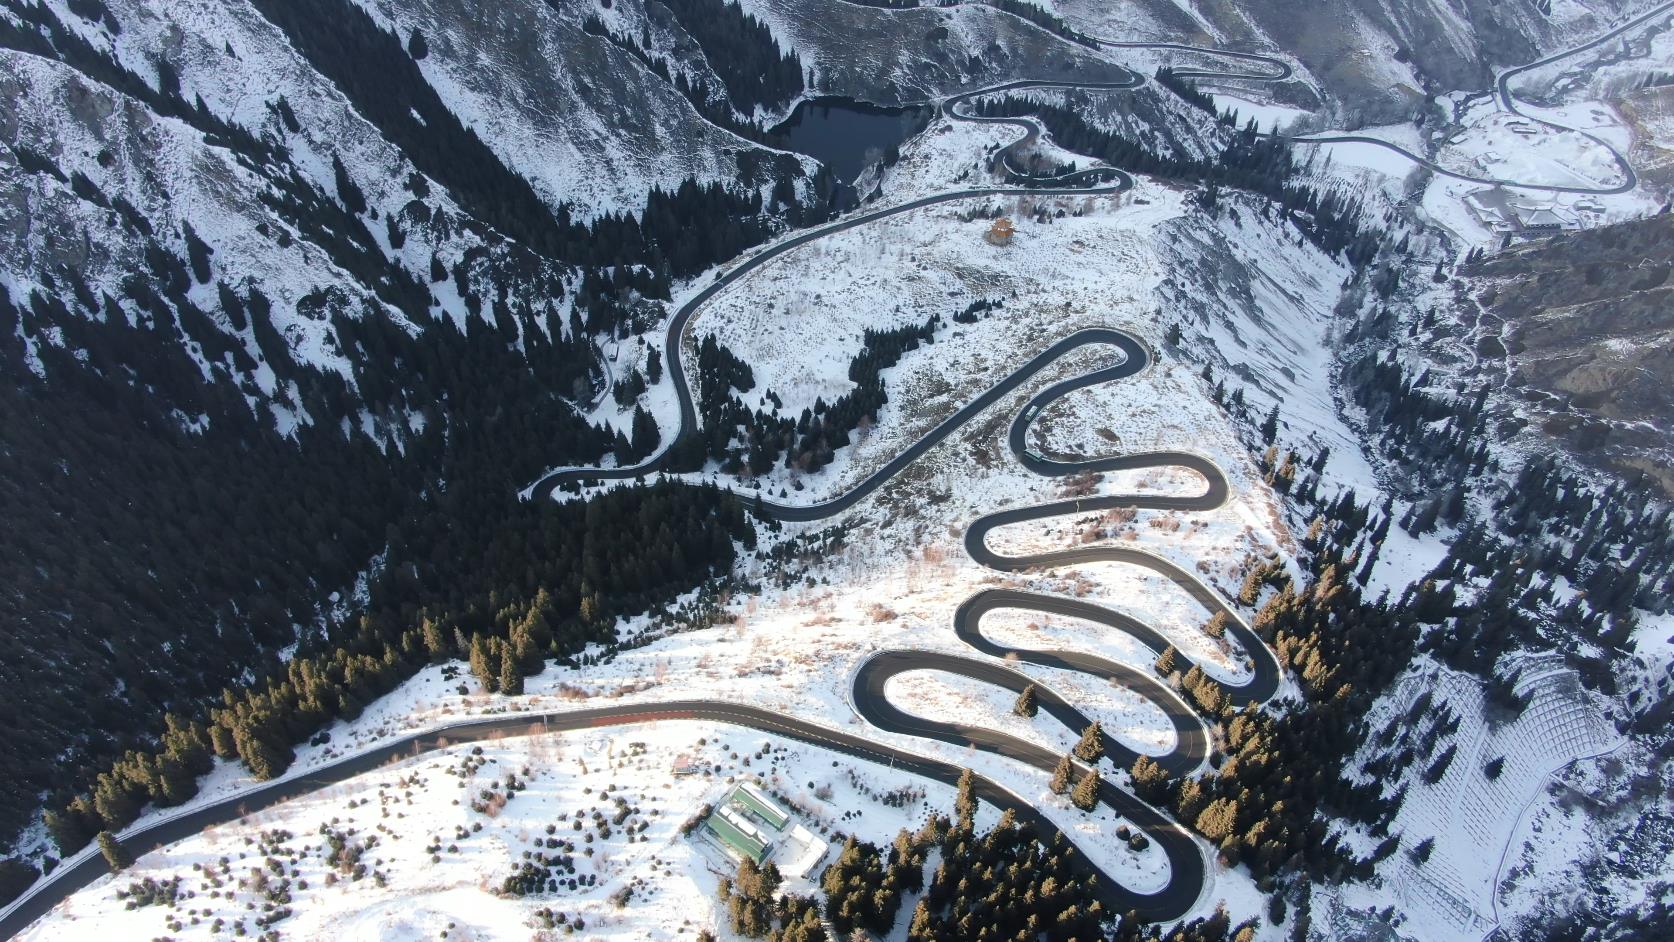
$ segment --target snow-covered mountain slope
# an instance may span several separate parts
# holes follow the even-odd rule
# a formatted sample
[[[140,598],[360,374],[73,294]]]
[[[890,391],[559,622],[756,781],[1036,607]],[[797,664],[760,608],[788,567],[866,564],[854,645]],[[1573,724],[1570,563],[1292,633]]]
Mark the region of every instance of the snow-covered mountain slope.
[[[719,924],[714,887],[732,865],[675,828],[723,792],[725,776],[761,776],[810,827],[882,843],[948,804],[947,792],[877,764],[723,726],[678,723],[483,744],[492,766],[469,770],[465,793],[444,770],[475,762],[467,745],[390,769],[140,858],[134,871],[94,884],[32,929],[40,939],[61,932],[154,932],[178,919],[178,939],[207,937],[217,919],[251,922],[243,902],[261,904],[264,887],[223,876],[223,897],[206,899],[194,861],[219,871],[220,849],[280,828],[292,834],[258,855],[285,859],[293,903],[273,918],[279,931],[381,934],[441,930],[483,937],[541,923],[541,909],[565,912],[601,934],[671,939]],[[959,545],[964,526],[990,509],[1059,497],[1066,485],[1021,470],[1004,445],[1003,426],[1033,392],[1101,361],[1056,365],[927,454],[907,473],[837,523],[842,543],[786,570],[798,547],[830,538],[825,524],[791,524],[742,564],[741,575],[759,591],[734,596],[712,622],[636,618],[618,625],[620,637],[648,639],[608,663],[546,668],[520,696],[484,695],[455,662],[431,668],[297,756],[299,771],[429,724],[514,711],[711,697],[753,704],[972,767],[1026,797],[1129,886],[1159,887],[1168,876],[1155,848],[1111,839],[1126,823],[1107,807],[1087,816],[1053,793],[1039,770],[939,742],[876,731],[856,718],[847,698],[855,665],[880,647],[972,654],[949,630],[950,613],[971,593],[1000,585],[1108,604],[1147,622],[1214,672],[1236,677],[1245,665],[1201,629],[1207,613],[1190,595],[1159,574],[1116,563],[1000,575],[973,562]],[[854,318],[819,346],[782,344],[754,352],[764,386],[804,373],[836,387],[841,361],[824,355],[853,340],[850,330],[898,324],[895,302],[941,311],[951,289],[1005,293],[1007,306],[911,352],[886,377],[894,396],[856,461],[882,456],[942,410],[994,382],[1050,338],[1085,324],[1121,324],[1160,345],[1174,319],[1157,294],[1184,232],[1215,225],[1178,191],[1148,182],[1130,199],[1080,211],[1082,200],[1039,198],[1052,210],[1005,249],[982,242],[983,223],[946,209],[779,260],[783,277],[755,277],[737,286],[745,297],[697,322],[741,343],[763,311],[782,316],[800,279],[839,267],[819,289],[848,299]],[[1096,454],[1188,447],[1225,466],[1234,490],[1227,505],[1206,513],[1142,512],[1108,540],[1141,543],[1232,593],[1253,562],[1295,545],[1277,504],[1192,365],[1172,354],[1140,377],[1072,394],[1042,423],[1052,452]],[[598,806],[601,785],[650,811],[640,841],[558,834],[596,852],[574,856],[581,882],[521,898],[496,894],[553,817]],[[1312,330],[1339,288],[1340,267],[1277,224],[1217,240],[1246,262],[1304,274],[1305,309],[1284,326]],[[1159,752],[1173,739],[1156,706],[1100,681],[1024,663],[1017,669],[1072,696],[1124,743]],[[994,636],[1097,653],[1145,669],[1155,654],[1110,631],[1062,617],[1025,625],[996,618]],[[380,835],[364,880],[323,885],[332,864],[315,833],[335,815],[338,830]],[[1005,552],[1095,541],[1082,514],[994,535]],[[1259,893],[1245,875],[1219,867],[1194,916],[1224,905],[1239,919],[1260,913]],[[1096,493],[1190,493],[1201,482],[1163,470],[1104,475]],[[128,884],[178,877],[197,900],[124,909]],[[1258,303],[1216,302],[1239,333],[1257,333],[1281,299],[1264,297]],[[207,781],[201,800],[217,800],[251,784],[244,769],[224,761]],[[530,787],[489,814],[471,805],[509,771]],[[953,706],[924,701],[917,706],[932,716]],[[1002,704],[992,689],[958,690]],[[868,241],[889,245],[857,262]],[[1282,361],[1299,372],[1313,365],[1294,357]],[[610,901],[631,886],[628,906]],[[1125,774],[1107,761],[1107,779]]]
[[[189,255],[187,227],[208,250],[209,280],[193,285],[189,296],[207,310],[221,307],[214,282],[243,287],[258,285],[275,304],[273,322],[296,360],[349,377],[350,370],[329,322],[330,305],[306,304],[305,299],[333,298],[347,312],[378,302],[369,287],[338,266],[320,245],[283,236],[291,227],[263,203],[270,184],[227,149],[210,145],[197,130],[174,118],[162,117],[56,61],[5,50],[0,97],[12,119],[6,144],[45,157],[68,181],[47,173],[29,173],[13,161],[3,229],[5,280],[15,296],[26,296],[46,279],[72,271],[95,296],[124,297],[127,280],[147,269],[146,249],[159,242],[183,259]],[[263,386],[262,395],[275,395],[271,370],[262,372],[255,360],[263,354],[249,327],[235,323],[232,312],[219,310],[216,329],[241,339],[238,380]],[[204,370],[237,368],[203,353],[201,343],[193,348]],[[131,207],[152,237],[148,238],[116,205]],[[415,256],[429,262],[421,237],[414,237]]]
[[[1558,0],[1548,3],[1506,3],[1489,0],[1338,0],[1309,6],[1305,16],[1289,0],[1145,0],[1117,6],[1093,0],[1040,0],[1040,4],[1091,35],[1121,40],[1146,39],[1193,42],[1283,52],[1298,61],[1338,110],[1338,125],[1380,124],[1409,117],[1427,94],[1443,94],[1451,90],[1487,90],[1495,69],[1524,63],[1611,25],[1625,14],[1648,8],[1650,4],[1620,0]]]
[[[580,28],[587,5],[522,0],[483,8],[454,3],[362,4],[381,26],[406,44],[417,31],[427,48],[417,65],[451,111],[555,206],[569,203],[578,219],[609,212],[638,213],[653,186],[671,190],[684,179],[729,180],[736,174],[733,152],[760,148],[704,121],[672,86],[608,40]],[[214,112],[256,131],[276,125],[275,98],[284,97],[315,147],[353,147],[367,136],[330,119],[345,106],[343,95],[295,49],[284,33],[249,3],[158,3],[147,0],[112,0],[108,10],[122,28],[115,35],[63,10],[60,18],[101,44],[108,43],[121,59],[150,80],[159,60],[174,68],[188,97],[201,96]]]
[[[819,91],[887,104],[918,102],[956,92],[1018,78],[1098,82],[1121,79],[1122,73],[1104,58],[1016,17],[982,5],[893,9],[834,0],[742,0],[744,7],[771,25],[777,36],[794,47],[814,71]]]
[[[671,191],[686,179],[730,181],[737,174],[739,153],[764,149],[703,119],[677,91],[628,52],[581,27],[585,15],[616,13],[609,24],[637,38],[647,20],[628,16],[627,2],[605,11],[587,3],[551,3],[541,0],[475,5],[443,0],[368,0],[363,5],[397,36],[424,35],[429,51],[419,67],[455,113],[486,140],[502,160],[528,178],[546,199],[574,205],[580,218],[608,212],[638,213],[652,188]]]
[[[657,326],[669,287],[784,229],[828,214],[835,194],[815,161],[757,142],[762,130],[814,90],[891,100],[1032,74],[1042,62],[1057,73],[1116,74],[1078,47],[992,9],[906,15],[955,25],[927,57],[891,11],[843,6],[847,29],[797,33],[762,10],[702,0],[673,3],[356,3],[351,0],[5,0],[0,5],[0,289],[0,349],[17,396],[8,401],[10,477],[22,493],[56,493],[69,510],[37,501],[18,534],[15,622],[42,639],[38,677],[116,676],[116,698],[75,683],[60,709],[16,686],[17,712],[90,776],[82,749],[120,750],[160,731],[163,713],[273,665],[268,659],[362,603],[392,518],[481,473],[474,491],[504,499],[543,466],[600,459],[611,443],[598,421],[629,428],[632,417],[594,414],[613,379],[597,347]],[[20,825],[54,774],[51,750],[20,740],[6,768],[4,828]],[[146,500],[184,467],[214,501]],[[237,614],[239,638],[206,655],[190,639]],[[112,618],[128,620],[134,653],[95,642]],[[77,567],[70,545],[98,545],[110,568]],[[122,667],[149,662],[171,685],[133,683]],[[56,661],[48,650],[66,621],[80,648]],[[289,533],[284,547],[237,539],[239,531]],[[819,11],[786,7],[799,23],[836,22]],[[240,528],[226,529],[223,500],[242,506]],[[89,540],[87,529],[114,518],[122,531]],[[165,561],[151,570],[131,564],[150,551]],[[751,74],[758,62],[773,67],[770,84]]]
[[[469,123],[472,101],[418,63],[444,61],[339,0],[331,23],[306,22],[302,5],[9,0],[0,6],[0,355],[6,387],[6,484],[20,504],[9,539],[8,615],[27,651],[6,706],[31,731],[7,745],[0,826],[14,832],[53,785],[81,787],[105,758],[162,730],[163,714],[277,665],[274,657],[364,601],[368,575],[396,517],[477,472],[520,478],[558,460],[596,460],[608,444],[568,403],[590,400],[601,381],[592,337],[650,316],[674,269],[687,276],[780,226],[812,192],[812,162],[749,143],[704,121],[682,94],[610,43],[568,26],[591,105],[632,114],[658,147],[561,168],[576,189],[544,194],[522,173],[550,159],[524,143],[499,153]],[[474,490],[510,502],[516,487],[484,479]],[[510,103],[541,95],[511,81],[499,89]],[[727,226],[727,238],[693,237],[692,225]],[[457,55],[461,45],[439,29],[437,47]],[[661,211],[648,229],[636,223],[652,201]],[[604,210],[616,214],[584,228],[574,220]],[[111,679],[103,690],[65,677]],[[653,175],[629,173],[640,162],[663,167]],[[272,543],[245,537],[283,531]]]

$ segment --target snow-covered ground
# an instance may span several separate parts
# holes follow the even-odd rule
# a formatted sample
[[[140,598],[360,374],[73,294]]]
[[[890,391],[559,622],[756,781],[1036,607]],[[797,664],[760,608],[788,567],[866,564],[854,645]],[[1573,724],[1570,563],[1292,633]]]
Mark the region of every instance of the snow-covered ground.
[[[778,393],[788,414],[848,390],[847,367],[865,329],[918,323],[937,313],[950,322],[883,376],[890,398],[869,434],[812,476],[778,469],[758,484],[799,503],[836,495],[1049,343],[1082,326],[1122,326],[1164,351],[1153,368],[1122,382],[1077,390],[1043,413],[1032,433],[1044,452],[1089,456],[1170,448],[1201,451],[1225,469],[1232,493],[1224,507],[1200,513],[1141,512],[1126,520],[1060,518],[994,533],[995,547],[1012,551],[1111,541],[1160,553],[1231,596],[1252,563],[1295,548],[1280,508],[1211,390],[1241,390],[1255,415],[1279,407],[1279,445],[1310,453],[1329,446],[1323,493],[1352,486],[1362,502],[1380,497],[1376,476],[1332,395],[1333,315],[1349,271],[1243,197],[1226,196],[1214,216],[1197,209],[1179,189],[1145,181],[1122,197],[1005,196],[927,208],[813,243],[776,259],[724,293],[695,317],[689,338],[713,333],[754,367],[759,390]],[[1059,498],[1067,483],[1033,476],[1016,464],[1003,440],[1009,420],[1038,388],[1109,361],[1110,350],[1088,349],[1059,361],[944,441],[854,510],[830,524],[786,524],[776,542],[840,531],[840,547],[811,554],[789,576],[759,555],[746,558],[738,574],[762,590],[730,600],[721,625],[668,636],[586,669],[547,668],[517,699],[483,694],[457,664],[432,667],[298,755],[293,775],[393,736],[470,716],[700,697],[744,702],[971,767],[1036,803],[1100,864],[1137,889],[1162,886],[1167,864],[1110,837],[1117,823],[1106,809],[1088,817],[1049,793],[1041,771],[946,744],[869,729],[847,701],[855,667],[881,649],[924,649],[980,658],[952,634],[952,612],[976,590],[1003,585],[1104,603],[1155,627],[1210,673],[1236,681],[1246,674],[1242,656],[1202,631],[1208,612],[1164,578],[1118,563],[1002,575],[975,564],[962,549],[965,527],[993,510]],[[144,857],[136,874],[168,874],[275,826],[308,836],[353,798],[386,792],[392,816],[354,825],[391,830],[377,850],[387,881],[352,918],[347,895],[311,880],[290,926],[317,934],[434,934],[450,920],[487,936],[523,929],[539,905],[581,916],[601,933],[659,938],[714,925],[712,862],[671,832],[717,783],[672,774],[673,755],[702,739],[730,743],[716,776],[775,772],[741,762],[773,738],[695,723],[485,744],[502,768],[530,764],[530,785],[428,876],[422,846],[435,829],[474,824],[468,804],[426,806],[422,787],[391,784],[402,775],[432,780],[470,751],[462,748],[416,760]],[[591,797],[614,771],[631,772],[633,801],[655,811],[645,842],[612,848],[596,888],[539,902],[495,899],[487,892],[510,872],[521,841],[560,809],[597,804]],[[870,765],[790,744],[779,756],[783,790],[817,823],[882,843],[927,808],[946,810],[952,798],[925,783],[926,802],[902,810],[867,798],[919,784]],[[984,181],[980,155],[1018,132],[942,121],[910,145],[882,181],[883,203]],[[1075,702],[1136,750],[1164,752],[1174,737],[1156,705],[1076,674],[1012,664]],[[1153,655],[1114,633],[1029,613],[995,612],[982,627],[1002,644],[1087,650],[1147,669]],[[1010,695],[940,675],[902,677],[889,696],[932,717],[979,715],[998,729],[1011,724]],[[35,930],[154,934],[159,909],[125,910],[114,895],[130,875],[78,895]],[[1188,494],[1203,486],[1191,473],[1162,469],[1100,476],[1095,493]],[[1436,546],[1392,537],[1373,579],[1396,590],[1434,565]],[[1196,914],[1226,903],[1236,919],[1258,913],[1262,901],[1247,877],[1214,865]],[[1004,211],[1019,223],[1011,246],[991,246],[972,208]],[[249,782],[239,768],[221,762],[193,805],[234,794]],[[643,365],[647,349],[632,339],[604,352],[615,374]],[[1061,750],[1074,735],[1041,720],[1019,733]],[[672,430],[673,389],[666,378],[650,394],[664,432]],[[985,297],[1005,302],[973,324],[952,324],[950,315]],[[607,898],[628,885],[656,902],[617,911]],[[608,768],[634,740],[648,745],[626,770]],[[619,627],[626,638],[650,627],[639,618]],[[702,278],[676,291],[675,305],[707,281]],[[324,866],[310,855],[297,868]]]
[[[1260,130],[1284,132],[1295,122],[1309,115],[1309,111],[1291,106],[1260,101],[1224,92],[1210,93],[1217,111],[1233,111],[1237,118],[1236,123],[1240,128],[1253,118]]]
[[[645,702],[698,696],[752,703],[973,767],[1040,805],[1103,865],[1137,888],[1161,885],[1167,865],[1106,836],[1116,824],[1107,811],[1089,818],[1048,793],[1044,774],[1003,759],[866,728],[847,702],[851,671],[866,655],[884,648],[923,648],[979,657],[953,637],[950,616],[961,601],[984,586],[1007,585],[1100,601],[1155,626],[1215,671],[1217,650],[1200,629],[1208,614],[1170,583],[1135,567],[1114,565],[1003,575],[984,569],[965,556],[960,538],[971,520],[1000,507],[1056,498],[1064,483],[1032,476],[1014,463],[1003,441],[1005,425],[1034,390],[1108,359],[1107,351],[1089,351],[1061,362],[955,434],[839,522],[845,546],[820,556],[784,588],[766,561],[749,559],[741,575],[764,586],[761,594],[731,601],[729,624],[668,637],[584,670],[551,667],[514,700],[474,692],[471,678],[429,668],[350,724],[336,724],[327,743],[299,748],[295,775],[363,745],[464,716],[600,702]],[[891,399],[868,442],[850,449],[825,476],[854,475],[980,391],[1052,339],[1083,325],[1118,324],[1159,342],[1167,324],[1158,293],[1190,211],[1177,191],[1145,183],[1127,199],[1026,199],[1066,213],[1045,223],[1024,219],[1014,245],[1000,249],[981,240],[986,221],[960,219],[960,206],[927,210],[784,256],[748,279],[699,316],[694,332],[715,330],[756,364],[758,383],[794,402],[837,393],[860,329],[955,312],[977,297],[1003,296],[1006,306],[972,325],[947,325],[935,343],[911,352],[886,377]],[[1119,384],[1078,391],[1041,419],[1041,446],[1066,453],[1103,454],[1167,447],[1200,450],[1226,466],[1233,492],[1228,505],[1199,515],[1140,515],[1122,542],[1136,542],[1197,570],[1225,591],[1235,591],[1245,563],[1289,545],[1274,502],[1194,370],[1166,357],[1156,367]],[[1017,668],[1074,698],[1121,740],[1143,751],[1166,751],[1174,736],[1154,704],[1099,683],[1024,664]],[[603,897],[654,866],[638,851],[588,903],[588,922],[656,936],[666,912],[705,914],[707,904],[629,907],[647,921],[620,924]],[[464,924],[483,883],[504,877],[512,862],[495,850],[461,873],[462,896],[437,895],[426,906]],[[1167,470],[1110,475],[1094,486],[1101,492],[1179,493],[1202,486],[1189,475]],[[662,892],[707,899],[713,887],[654,830],[652,852],[678,875],[658,881]],[[1223,899],[1248,915],[1260,902],[1244,878],[1218,868],[1200,906],[1205,913]],[[122,911],[108,882],[69,904],[68,914],[93,909],[109,920],[148,919],[147,910]],[[1063,640],[1147,668],[1152,657],[1107,636]],[[222,763],[194,804],[233,793],[247,781],[241,769]],[[1076,523],[1061,519],[996,537],[1060,544]],[[891,188],[896,199],[923,185],[909,175],[947,164],[909,155]],[[867,816],[844,827],[874,841],[887,841],[902,822]],[[326,799],[310,798],[274,810],[275,817],[326,813]],[[635,777],[635,785],[661,795],[663,758]],[[1226,305],[1223,317],[1236,320],[1289,300],[1262,294],[1248,312]],[[1338,278],[1305,278],[1321,295],[1305,309],[1326,308]],[[366,927],[405,912],[429,931],[423,909],[393,904]],[[554,802],[573,802],[573,783],[544,778]],[[669,802],[689,806],[702,798],[669,779]],[[1274,250],[1312,266],[1312,251],[1283,242]],[[619,369],[642,356],[631,340],[614,360]],[[823,530],[817,525],[787,525],[780,540]],[[495,919],[524,919],[528,909],[508,902]],[[275,825],[257,822],[221,829],[238,836]],[[1271,327],[1245,321],[1237,336],[1265,334]],[[999,633],[1017,630],[998,612],[991,627]],[[69,925],[62,910],[38,931]],[[391,887],[419,887],[392,870]],[[663,734],[610,734],[652,742]],[[646,628],[638,621],[621,626],[624,636]],[[824,758],[809,765],[845,775]],[[823,343],[790,342],[801,331]],[[835,480],[812,493],[837,493]],[[578,753],[566,736],[563,755]]]
[[[225,938],[231,933],[257,935],[270,893],[288,893],[290,915],[275,923],[287,938],[377,940],[541,938],[542,909],[585,927],[586,938],[678,939],[725,922],[715,885],[732,867],[711,844],[680,834],[682,825],[736,781],[759,780],[807,829],[830,837],[844,831],[889,840],[900,828],[917,829],[931,812],[949,812],[953,789],[845,758],[820,748],[723,725],[672,720],[658,724],[505,739],[455,747],[395,764],[140,857],[131,870],[100,880],[19,938]],[[522,897],[499,892],[530,852],[571,857],[575,869],[559,868],[555,875],[580,885]],[[179,901],[132,907],[125,895],[133,884],[179,880]],[[803,879],[786,887],[806,894],[814,888]],[[991,824],[998,814],[985,806],[978,823]],[[612,899],[626,887],[633,892],[625,906]],[[333,856],[334,835],[351,853]]]
[[[1160,274],[1145,233],[1178,209],[1178,198],[1159,189],[1154,206],[1137,206],[1118,197],[1045,199],[1032,196],[992,200],[1015,218],[1039,205],[1086,214],[1040,223],[1021,221],[1012,246],[996,247],[983,240],[991,221],[963,218],[991,201],[928,207],[812,243],[765,265],[700,313],[688,331],[693,338],[710,334],[754,366],[758,388],[749,405],[770,390],[782,398],[784,414],[794,417],[821,397],[828,403],[854,387],[847,377],[849,361],[863,348],[862,330],[920,324],[936,313],[947,321],[934,342],[908,354],[883,376],[891,401],[880,411],[872,434],[815,475],[776,470],[766,486],[799,490],[799,503],[836,495],[1032,355],[1078,327],[1129,322],[1144,316],[1144,300]],[[950,318],[974,301],[999,298],[1005,306],[973,324],[954,324]]]
[[[1545,796],[1548,777],[1572,762],[1608,752],[1622,743],[1561,659],[1527,664],[1516,691],[1529,702],[1514,719],[1505,719],[1486,702],[1480,681],[1425,662],[1415,665],[1367,718],[1370,731],[1406,726],[1404,714],[1426,693],[1434,706],[1424,716],[1451,715],[1459,721],[1457,730],[1430,738],[1413,729],[1399,729],[1395,746],[1413,745],[1421,750],[1404,777],[1388,783],[1387,794],[1402,786],[1408,789],[1390,832],[1402,835],[1401,850],[1382,864],[1375,882],[1344,888],[1339,900],[1350,907],[1377,908],[1397,900],[1416,937],[1438,941],[1474,942],[1517,907],[1502,914],[1496,895],[1507,864],[1526,857],[1528,870],[1579,858],[1575,843],[1556,831],[1546,816],[1531,820],[1526,811]],[[1449,749],[1454,757],[1438,775],[1431,772]],[[1369,742],[1362,752],[1361,761],[1381,749]],[[1533,906],[1526,885],[1522,908]],[[1426,855],[1418,851],[1431,841]]]
[[[1546,185],[1607,188],[1624,182],[1623,174],[1609,150],[1574,130],[1560,129],[1499,110],[1491,100],[1479,100],[1465,117],[1462,126],[1448,135],[1437,152],[1436,162],[1447,169],[1468,175]],[[1599,108],[1586,109],[1585,117],[1597,134]],[[1553,115],[1553,120],[1563,121],[1563,116]]]

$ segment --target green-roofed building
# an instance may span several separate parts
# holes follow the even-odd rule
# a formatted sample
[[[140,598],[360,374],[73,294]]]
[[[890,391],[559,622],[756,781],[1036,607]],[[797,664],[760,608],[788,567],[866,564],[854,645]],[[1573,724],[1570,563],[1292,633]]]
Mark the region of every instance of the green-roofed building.
[[[705,828],[728,850],[740,857],[748,857],[758,864],[764,863],[767,857],[768,846],[762,841],[746,832],[718,812],[709,816],[705,822]]]
[[[790,821],[789,815],[781,809],[762,791],[752,783],[746,782],[736,787],[729,796],[728,802],[742,808],[776,831],[783,831]]]

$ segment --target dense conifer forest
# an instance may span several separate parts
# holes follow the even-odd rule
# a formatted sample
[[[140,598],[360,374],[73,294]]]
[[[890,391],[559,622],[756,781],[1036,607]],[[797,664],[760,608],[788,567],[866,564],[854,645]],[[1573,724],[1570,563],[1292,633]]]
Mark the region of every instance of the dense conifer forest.
[[[1242,128],[1232,129],[1220,154],[1208,159],[1161,154],[1144,142],[1095,127],[1071,108],[1018,97],[987,98],[976,105],[975,112],[987,116],[1030,116],[1036,120],[1058,145],[1128,171],[1206,185],[1198,198],[1207,210],[1214,211],[1220,186],[1244,189],[1270,198],[1312,242],[1360,267],[1372,262],[1382,243],[1382,234],[1364,222],[1359,201],[1330,188],[1322,192],[1307,184],[1289,142],[1262,135],[1252,120]],[[1229,123],[1230,116],[1222,115],[1222,124]]]
[[[1527,647],[1553,647],[1562,651],[1588,684],[1614,694],[1617,680],[1610,666],[1611,652],[1623,652],[1639,622],[1636,610],[1666,614],[1674,597],[1674,541],[1669,508],[1656,500],[1656,487],[1648,480],[1585,481],[1550,454],[1526,461],[1513,480],[1504,481],[1484,442],[1494,434],[1487,408],[1489,388],[1439,381],[1426,370],[1415,375],[1403,366],[1394,348],[1380,347],[1365,354],[1344,372],[1349,392],[1377,432],[1371,441],[1414,490],[1415,500],[1396,525],[1418,536],[1446,527],[1460,528],[1446,557],[1422,584],[1419,603],[1432,618],[1450,625],[1426,645],[1446,664],[1481,676],[1503,694],[1516,679],[1495,672],[1503,654]],[[1375,316],[1350,336],[1359,339],[1384,338],[1393,327],[1387,317]],[[1489,512],[1470,510],[1473,494]],[[1477,597],[1471,605],[1459,601],[1462,590]],[[1641,722],[1656,724],[1657,715],[1647,715]]]
[[[693,469],[706,459],[717,461],[728,474],[757,476],[765,473],[777,463],[811,474],[833,461],[836,451],[851,444],[854,432],[871,427],[888,398],[881,372],[895,365],[904,354],[935,340],[936,331],[945,324],[940,315],[932,315],[924,323],[883,330],[865,329],[861,349],[850,361],[848,377],[856,386],[830,404],[820,398],[793,420],[764,408],[750,409],[738,396],[756,389],[751,368],[709,334],[699,343],[696,376],[698,389],[697,410],[702,420],[702,435],[684,440],[671,457],[674,467]],[[998,301],[978,300],[952,316],[956,322],[969,323],[1000,305]],[[761,399],[779,407],[778,397],[766,390]]]
[[[0,831],[14,835],[49,792],[53,806],[79,791],[94,813],[59,817],[66,846],[129,817],[146,798],[177,802],[201,767],[203,737],[245,731],[209,744],[271,773],[306,729],[351,710],[411,671],[409,634],[439,620],[463,657],[475,632],[510,637],[500,615],[541,596],[551,640],[534,647],[557,657],[600,635],[617,612],[635,611],[721,571],[745,528],[720,495],[629,491],[614,499],[644,510],[645,539],[676,554],[610,557],[603,547],[564,552],[542,567],[487,551],[504,540],[537,539],[549,511],[518,505],[512,495],[552,464],[596,462],[620,443],[575,413],[600,384],[594,337],[644,329],[661,316],[672,278],[688,277],[793,223],[823,219],[835,189],[807,178],[795,157],[740,151],[737,180],[653,191],[641,216],[606,216],[585,227],[544,203],[441,103],[412,62],[427,53],[422,39],[397,40],[344,0],[256,4],[417,165],[406,210],[379,219],[340,159],[325,190],[298,172],[282,140],[254,135],[185,97],[165,58],[155,88],[30,0],[18,0],[0,20],[0,45],[59,61],[193,128],[269,181],[268,207],[410,323],[339,296],[309,296],[298,308],[328,324],[351,369],[349,377],[294,360],[260,284],[217,282],[212,249],[189,222],[171,234],[126,201],[20,144],[20,171],[72,182],[79,198],[104,207],[147,261],[111,298],[71,269],[43,274],[43,287],[22,298],[0,290],[0,466],[14,537],[6,542],[4,611],[21,654],[5,664],[4,705],[18,728],[0,749]],[[407,271],[373,238],[372,219],[398,250],[412,226],[479,231],[488,244],[449,266],[433,258],[428,274]],[[305,664],[338,693],[220,693],[240,675],[283,678]],[[450,281],[472,316],[467,326],[439,313],[431,286]],[[275,378],[274,408],[249,400],[256,351]],[[654,448],[661,434],[647,415],[633,424],[635,454]],[[454,218],[430,201],[438,183],[477,218]],[[211,723],[210,702],[238,709],[245,719]],[[104,776],[102,813],[94,775],[127,753],[117,773]],[[576,310],[565,322],[553,307],[573,290]],[[295,133],[298,119],[280,97],[280,126]],[[518,647],[520,668],[536,665],[527,642]],[[213,285],[216,299],[206,310],[199,285]],[[565,514],[579,537],[590,518]],[[276,410],[302,419],[276,424]],[[276,654],[299,644],[287,665]]]
[[[782,52],[768,28],[753,16],[744,12],[737,3],[718,0],[661,0],[678,22],[702,47],[709,65],[719,77],[734,108],[743,115],[753,115],[757,110],[774,111],[782,108],[801,94],[804,88],[804,67],[795,52]]]
[[[968,770],[959,783],[953,816],[934,814],[915,833],[902,829],[886,849],[851,837],[844,840],[835,859],[818,876],[820,899],[779,894],[785,881],[774,864],[742,860],[734,877],[722,879],[718,894],[727,911],[727,928],[740,936],[780,942],[822,942],[833,939],[826,927],[837,930],[837,939],[881,938],[905,928],[907,942],[1001,942],[1015,939],[1072,942],[1112,939],[1122,942],[1247,942],[1253,937],[1254,921],[1234,925],[1223,911],[1164,930],[1146,926],[1134,915],[1107,912],[1098,898],[1095,873],[1062,834],[1047,839],[1006,811],[990,829],[978,830],[974,821],[978,805]],[[807,917],[810,912],[825,914],[825,923]]]

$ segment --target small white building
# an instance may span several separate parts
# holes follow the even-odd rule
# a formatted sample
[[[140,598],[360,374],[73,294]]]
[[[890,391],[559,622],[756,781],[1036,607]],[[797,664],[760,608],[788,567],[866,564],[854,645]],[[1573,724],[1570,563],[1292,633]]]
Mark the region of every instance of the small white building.
[[[1498,233],[1537,233],[1581,229],[1581,218],[1577,213],[1561,204],[1557,199],[1539,200],[1513,194],[1501,186],[1469,192],[1464,199],[1466,207],[1476,219],[1491,231]]]

